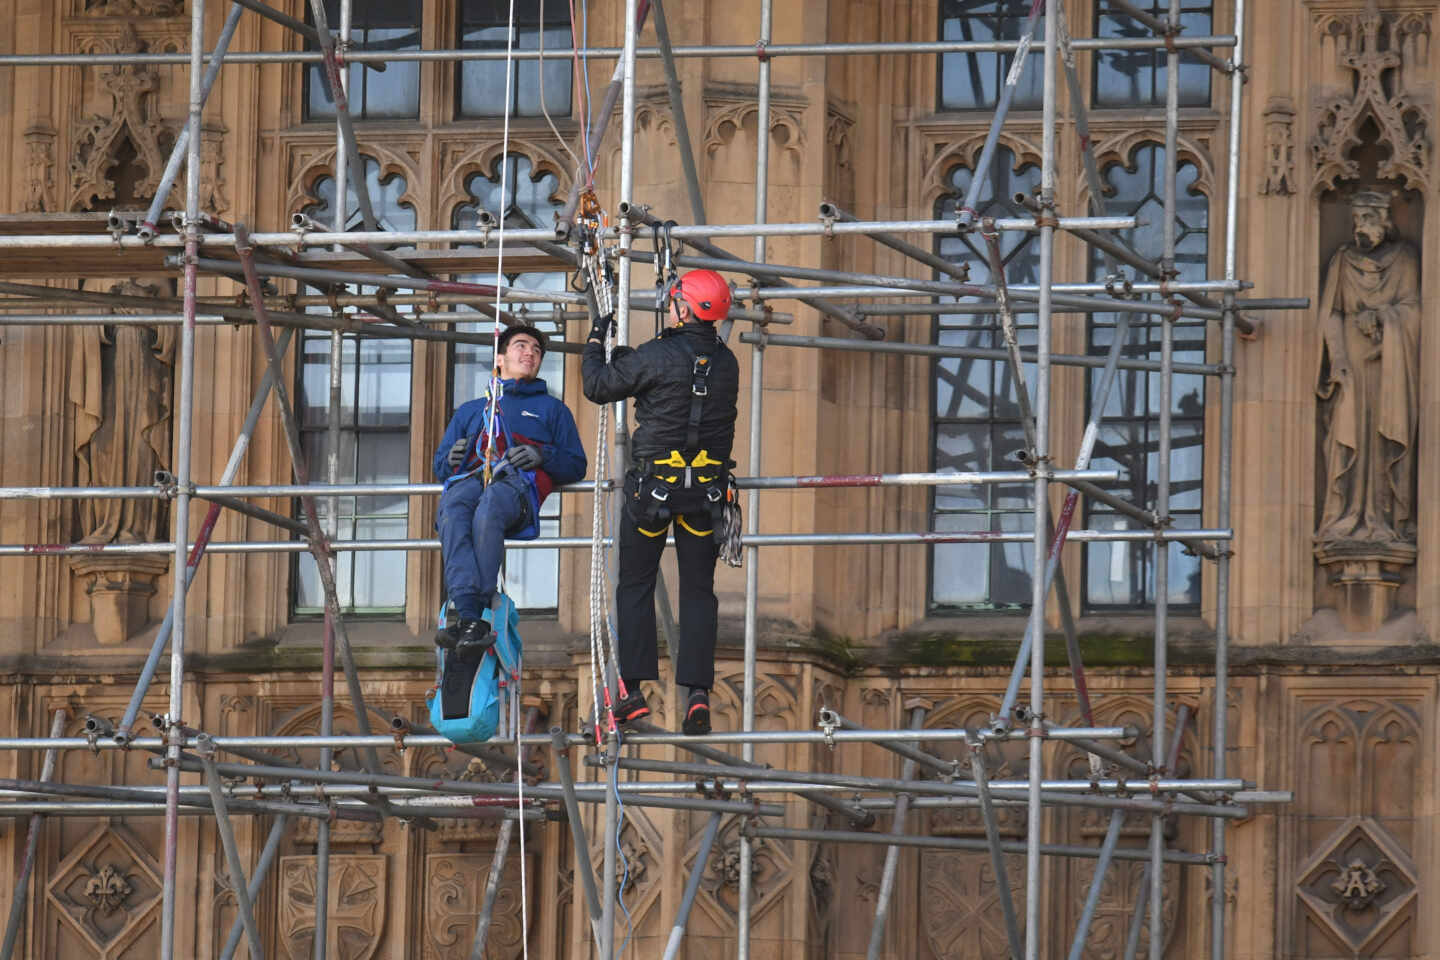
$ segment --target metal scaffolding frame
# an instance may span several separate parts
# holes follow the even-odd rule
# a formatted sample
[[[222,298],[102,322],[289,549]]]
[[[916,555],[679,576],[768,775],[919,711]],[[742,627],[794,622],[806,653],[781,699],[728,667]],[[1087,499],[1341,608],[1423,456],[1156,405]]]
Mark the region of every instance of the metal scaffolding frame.
[[[1236,230],[1245,0],[1233,0],[1234,34],[1182,37],[1179,0],[1160,19],[1119,0],[1108,5],[1154,32],[1152,37],[1071,39],[1059,0],[1033,0],[1018,41],[772,44],[772,0],[761,0],[755,44],[672,46],[661,0],[624,0],[624,46],[583,50],[354,50],[349,0],[332,35],[322,0],[308,0],[314,28],[254,0],[232,0],[213,52],[204,51],[206,0],[191,0],[190,51],[184,54],[0,55],[0,67],[185,63],[189,79],[188,117],[149,211],[133,218],[111,214],[104,230],[0,235],[0,251],[40,250],[73,251],[108,249],[181,276],[181,298],[136,298],[0,282],[0,325],[179,324],[175,468],[151,487],[0,487],[0,499],[147,498],[171,502],[175,540],[156,544],[0,544],[0,556],[170,554],[181,579],[121,723],[90,716],[84,737],[64,737],[65,714],[57,711],[49,737],[0,737],[0,749],[45,752],[38,780],[0,780],[0,817],[28,817],[29,831],[0,959],[9,960],[23,926],[24,901],[45,816],[164,815],[161,958],[175,957],[178,817],[215,816],[239,911],[222,957],[247,938],[251,958],[265,955],[253,905],[289,823],[317,819],[317,868],[327,876],[331,821],[472,817],[503,820],[470,956],[481,957],[515,821],[566,819],[575,847],[580,891],[598,957],[613,960],[617,882],[612,841],[597,880],[580,803],[604,804],[603,829],[614,838],[620,803],[710,814],[664,953],[675,957],[722,816],[741,816],[737,956],[750,957],[753,839],[872,844],[888,848],[867,957],[882,955],[900,851],[905,847],[989,851],[1014,960],[1059,952],[1041,944],[1041,857],[1089,857],[1098,863],[1068,957],[1081,956],[1106,869],[1114,860],[1144,860],[1146,875],[1125,955],[1134,958],[1147,900],[1150,958],[1162,957],[1164,864],[1208,866],[1214,891],[1225,889],[1226,824],[1257,804],[1288,802],[1290,795],[1226,775],[1234,336],[1252,325],[1239,311],[1295,308],[1297,300],[1237,300]],[[346,65],[573,56],[617,62],[593,139],[598,146],[617,100],[622,120],[617,224],[603,232],[619,271],[618,326],[623,343],[631,308],[651,309],[654,298],[632,289],[633,236],[658,222],[634,197],[635,72],[638,59],[660,59],[678,131],[692,220],[670,234],[696,252],[674,261],[750,276],[731,317],[754,324],[739,340],[751,347],[749,465],[760,464],[765,351],[779,347],[1005,361],[1016,378],[1026,437],[1022,470],[741,478],[747,493],[743,729],[690,738],[646,728],[624,737],[624,746],[666,745],[695,755],[695,762],[644,759],[559,728],[459,749],[510,769],[509,782],[433,780],[381,773],[378,750],[449,744],[439,735],[366,705],[333,574],[340,551],[438,549],[437,540],[338,541],[316,503],[346,495],[436,496],[441,485],[337,483],[342,334],[489,344],[492,336],[446,329],[487,312],[508,324],[547,304],[552,318],[584,305],[583,295],[443,280],[432,274],[483,271],[499,238],[493,214],[473,230],[379,230],[346,97]],[[961,543],[1031,542],[1034,552],[1030,614],[1001,707],[983,729],[925,728],[926,706],[908,704],[909,728],[873,731],[825,709],[815,730],[755,731],[759,548],[772,546]],[[758,135],[753,222],[709,224],[689,143],[675,60],[755,57],[759,116],[769,116],[773,57],[1010,53],[1014,54],[969,191],[955,219],[864,221],[828,202],[813,222],[768,222],[769,136]],[[326,598],[319,736],[212,736],[185,725],[186,594],[205,553],[307,552],[314,557]],[[343,198],[331,226],[297,215],[289,230],[252,232],[201,211],[200,121],[206,99],[224,63],[320,63],[336,107],[336,198],[355,194],[366,229],[346,232]],[[1150,728],[1095,727],[1060,560],[1065,542],[1146,541],[1155,549],[1154,689]],[[1075,50],[1164,50],[1166,69],[1163,257],[1152,262],[1115,238],[1136,219],[1105,215],[1075,61]],[[900,532],[761,534],[760,490],[1031,483],[1033,527],[1018,533]],[[1230,79],[1223,280],[1180,283],[1175,269],[1178,67],[1182,50]],[[1168,544],[1176,540],[1215,563],[1214,726],[1209,777],[1173,777],[1188,706],[1167,731]],[[268,365],[218,485],[196,483],[192,463],[196,328],[253,323]],[[1175,372],[1219,379],[1218,510],[1208,529],[1175,528],[1169,515],[1170,403]],[[1103,410],[1118,369],[1158,372],[1160,384],[1157,501],[1133,504],[1096,486],[1117,474],[1089,467]],[[1028,53],[1043,44],[1041,189],[1025,218],[983,218],[975,210]],[[282,368],[293,329],[330,330],[330,422],[324,484],[309,480]],[[765,237],[869,236],[937,279],[767,263]],[[904,758],[897,779],[774,769],[754,762],[756,744],[875,744]],[[997,313],[1008,347],[995,350],[889,341],[870,319],[941,313]],[[1096,401],[1072,470],[1053,467],[1051,375],[1056,365],[1100,369]],[[120,787],[54,782],[58,750],[146,750],[164,784]],[[1057,72],[1066,74],[1093,210],[1062,217],[1056,205]],[[240,462],[272,391],[285,429],[294,483],[235,485]],[[1084,727],[1060,726],[1046,717],[1045,614],[1053,584]],[[1115,312],[1119,331],[1106,357],[1052,354],[1053,316]],[[1043,811],[1072,805],[1112,811],[1105,839],[1097,848],[1047,842]],[[972,284],[964,270],[903,238],[970,232],[987,244],[992,282]],[[306,36],[319,51],[228,51],[237,23],[247,9]],[[985,840],[910,835],[906,813],[942,805],[979,808]],[[1054,275],[1055,233],[1066,231],[1104,256],[1110,281],[1060,284]],[[555,229],[506,227],[504,239],[525,246],[526,264],[573,268],[568,222]],[[1039,280],[1034,286],[1007,285],[996,239],[1001,230],[1038,234]],[[1220,363],[1175,363],[1173,323],[1185,317],[1219,323]],[[773,334],[769,326],[793,319],[769,308],[773,299],[809,305],[861,335],[857,338]],[[169,702],[159,738],[134,736],[134,725],[168,644]],[[793,829],[766,823],[786,813],[772,796],[795,796],[848,820],[848,829]],[[289,539],[211,543],[215,522],[226,508],[274,525]],[[276,817],[256,866],[247,879],[230,819],[247,815]],[[1130,315],[1161,317],[1160,360],[1121,357]],[[1091,756],[1090,779],[1044,780],[1044,749],[1065,742]],[[1167,849],[1162,821],[1180,813],[1211,821],[1208,850]],[[1126,530],[1071,530],[1079,495],[1102,501],[1136,523]],[[1027,743],[1027,776],[993,781],[984,747],[1010,740]],[[380,297],[360,292],[276,299],[263,278],[410,292]],[[472,244],[468,271],[426,259],[426,248],[396,255],[385,245]],[[337,654],[359,733],[333,734]],[[1035,303],[1038,342],[1032,352],[1016,346],[1014,303]],[[551,750],[558,781],[522,784],[538,767],[502,748]],[[1026,854],[1024,917],[1011,901],[1005,853]],[[1211,897],[1209,956],[1224,960],[1226,897]],[[995,812],[1002,806],[1026,808],[1025,839],[1002,842]],[[1117,846],[1125,813],[1149,815],[1147,848]],[[198,296],[200,272],[243,284],[245,300]],[[185,162],[185,210],[168,234],[161,207]],[[249,501],[298,496],[305,512],[298,522]],[[321,751],[317,768],[286,763],[270,751],[304,747]],[[591,538],[551,537],[510,547],[594,549]],[[750,262],[711,245],[715,237],[754,238]],[[603,780],[576,783],[570,754],[579,748]],[[613,476],[564,488],[605,497],[616,489]],[[332,770],[332,750],[354,750],[364,770]],[[606,784],[619,768],[677,778]],[[640,48],[638,35],[653,8],[658,46]],[[1052,482],[1069,487],[1058,517],[1048,516]],[[317,883],[316,931],[326,930],[326,883]],[[210,506],[192,541],[189,510],[197,499]],[[615,441],[624,453],[627,433],[624,403],[617,405]],[[945,742],[963,748],[963,763],[924,749]],[[1148,758],[1124,750],[1142,732],[1153,746]],[[119,318],[95,310],[120,303],[145,313]],[[888,833],[869,832],[878,812],[890,814]],[[203,773],[203,785],[181,785],[181,772]],[[1036,366],[1034,398],[1020,368]],[[315,960],[327,955],[324,935],[315,937]],[[333,313],[293,312],[321,304]]]

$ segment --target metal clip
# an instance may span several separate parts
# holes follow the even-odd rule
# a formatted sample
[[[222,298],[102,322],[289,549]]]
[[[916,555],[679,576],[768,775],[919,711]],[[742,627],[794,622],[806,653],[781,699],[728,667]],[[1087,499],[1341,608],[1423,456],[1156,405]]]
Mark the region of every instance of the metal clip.
[[[823,730],[825,743],[832,752],[835,748],[834,732],[839,726],[838,716],[832,711],[827,708],[821,708],[818,725]]]
[[[87,714],[85,721],[84,735],[93,753],[99,754],[98,740],[102,737],[112,737],[114,733],[113,725],[105,718],[92,714]]]

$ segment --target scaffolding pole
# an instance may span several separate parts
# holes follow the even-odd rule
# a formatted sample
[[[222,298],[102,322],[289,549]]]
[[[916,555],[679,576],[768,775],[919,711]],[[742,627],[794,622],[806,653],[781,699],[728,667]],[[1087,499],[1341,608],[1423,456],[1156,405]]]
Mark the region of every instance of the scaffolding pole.
[[[0,235],[0,250],[176,250],[166,265],[181,273],[182,297],[143,298],[0,283],[0,309],[75,309],[76,303],[155,311],[143,315],[0,313],[0,325],[180,325],[174,476],[151,487],[3,487],[0,499],[122,498],[173,501],[174,539],[167,543],[0,545],[0,556],[171,555],[180,578],[118,730],[96,721],[84,737],[64,738],[61,712],[49,738],[0,738],[0,749],[46,751],[39,780],[0,780],[0,817],[29,816],[31,828],[0,960],[15,946],[42,816],[164,816],[160,957],[176,957],[179,816],[213,815],[240,908],[223,956],[232,956],[243,932],[257,958],[262,947],[252,905],[292,815],[318,819],[315,960],[326,957],[329,820],[474,816],[504,819],[482,913],[489,917],[515,819],[554,815],[562,802],[573,832],[595,944],[603,960],[614,960],[618,804],[707,812],[710,817],[665,954],[676,953],[720,815],[741,815],[737,952],[751,956],[753,838],[885,844],[888,883],[901,846],[988,851],[1003,891],[1004,853],[1026,853],[1026,918],[1005,917],[1010,950],[1031,960],[1039,956],[1041,855],[1099,860],[1070,953],[1079,956],[1110,859],[1146,863],[1125,955],[1132,958],[1148,919],[1150,958],[1159,960],[1164,942],[1164,864],[1210,867],[1209,954],[1224,960],[1226,820],[1246,815],[1245,803],[1287,802],[1289,796],[1226,777],[1235,332],[1254,330],[1238,309],[1298,309],[1303,299],[1237,299],[1237,221],[1245,4],[1236,0],[1233,35],[1181,37],[1179,0],[1160,18],[1124,0],[1109,0],[1101,15],[1132,17],[1155,36],[1072,39],[1057,3],[1033,0],[1017,41],[772,44],[772,0],[761,0],[757,44],[675,46],[657,2],[657,47],[637,46],[651,2],[625,0],[625,46],[577,52],[617,64],[591,143],[597,147],[621,98],[620,223],[602,234],[619,248],[621,342],[628,336],[632,263],[651,258],[630,248],[636,224],[657,222],[633,198],[637,59],[659,59],[685,155],[682,159],[694,222],[671,233],[703,255],[677,262],[750,275],[752,309],[731,312],[761,325],[740,340],[752,345],[750,466],[760,471],[766,347],[787,346],[1008,362],[1020,384],[1026,470],[747,478],[744,690],[740,731],[693,738],[641,731],[626,744],[670,744],[734,767],[622,758],[613,738],[601,758],[603,782],[575,785],[565,753],[584,736],[516,737],[515,743],[552,745],[563,769],[560,783],[526,786],[521,809],[518,784],[483,784],[381,775],[378,748],[446,744],[432,733],[373,736],[333,579],[338,551],[435,550],[433,539],[335,542],[338,496],[433,496],[438,484],[338,484],[339,394],[343,335],[490,344],[492,337],[421,328],[419,323],[462,323],[467,315],[424,311],[491,296],[556,306],[542,315],[564,324],[578,295],[438,280],[380,246],[400,243],[493,245],[493,219],[476,230],[382,231],[375,217],[347,99],[346,64],[521,60],[576,55],[575,50],[352,50],[349,0],[340,0],[338,41],[332,36],[322,0],[309,0],[315,28],[254,0],[233,0],[210,55],[203,50],[205,3],[193,0],[188,53],[0,55],[0,66],[188,64],[189,114],[144,218],[112,213],[107,234]],[[987,730],[868,731],[831,711],[818,731],[754,731],[760,547],[967,543],[1033,543],[1029,621],[999,714]],[[827,202],[814,222],[768,223],[771,71],[775,56],[1012,54],[1009,70],[966,197],[955,219],[863,221]],[[301,553],[314,555],[327,596],[319,737],[212,737],[185,724],[186,592],[205,553]],[[335,220],[328,230],[297,221],[294,231],[248,233],[200,210],[199,130],[205,102],[224,64],[320,64],[336,103]],[[1152,543],[1155,581],[1151,756],[1144,760],[1097,741],[1136,736],[1133,728],[1060,728],[1045,714],[1044,621],[1052,581],[1085,723],[1093,724],[1058,559],[1065,541]],[[1106,217],[1074,52],[1098,50],[1165,51],[1163,256],[1151,262],[1113,233],[1142,226],[1134,217]],[[999,534],[964,532],[760,534],[759,490],[1033,483],[1033,527]],[[965,270],[902,238],[969,230],[1042,10],[1046,13],[1040,195],[1023,200],[1035,216],[982,221],[991,259],[998,259],[997,230],[1039,233],[1039,283],[1007,285],[999,262],[989,285],[965,283]],[[677,59],[752,57],[759,73],[754,222],[706,225],[699,175],[689,151]],[[1183,55],[1230,76],[1224,279],[1181,281],[1175,269],[1180,63]],[[1169,546],[1175,541],[1216,561],[1215,679],[1211,778],[1174,778],[1175,760],[1190,708],[1182,704],[1168,732]],[[253,320],[267,356],[266,373],[218,487],[193,481],[195,338],[199,324],[249,324]],[[1176,373],[1219,377],[1219,487],[1214,528],[1176,530],[1170,519],[1171,397]],[[1088,470],[1108,390],[1119,368],[1159,374],[1157,491],[1152,505],[1129,503],[1098,487],[1116,473]],[[870,338],[885,336],[866,316],[999,313],[1006,350],[769,334],[774,299],[803,302]],[[306,482],[271,323],[331,332],[327,485]],[[891,276],[770,263],[766,239],[868,235],[947,279]],[[775,770],[753,763],[756,744],[872,742],[905,758],[900,779]],[[1054,365],[1101,369],[1099,393],[1073,471],[1051,468],[1050,395]],[[163,785],[113,787],[51,782],[59,750],[132,748],[158,753]],[[298,483],[241,487],[232,483],[273,380]],[[1059,218],[1055,203],[1058,71],[1064,68],[1090,196],[1090,216]],[[866,824],[882,808],[894,811],[890,835],[779,828],[758,822],[785,810],[755,796],[792,793]],[[1109,357],[1068,357],[1050,353],[1055,314],[1115,312],[1121,318]],[[987,827],[986,840],[904,836],[907,810],[973,804]],[[1043,809],[1110,809],[1110,828],[1098,849],[1045,842]],[[314,40],[319,51],[229,51],[243,7]],[[1057,283],[1054,274],[1055,231],[1067,230],[1106,257],[1107,282]],[[324,285],[367,284],[419,294],[264,299],[260,273]],[[1219,322],[1219,364],[1174,362],[1174,325],[1184,319]],[[300,540],[209,542],[221,507],[276,525]],[[1063,740],[1092,754],[1092,781],[1044,781],[1045,740]],[[989,783],[982,750],[989,739],[1027,740],[1029,770],[1023,779]],[[132,727],[169,639],[168,712],[155,720],[162,737],[134,738]],[[231,822],[232,815],[279,815],[248,882]],[[1209,851],[1167,851],[1161,826],[1170,813],[1210,818]],[[1142,530],[1069,530],[1081,493],[1144,525]],[[1160,360],[1121,358],[1129,315],[1160,317]],[[600,904],[579,803],[604,803],[605,898]],[[555,231],[529,224],[504,235],[569,265],[568,214]],[[334,654],[338,642],[361,735],[333,734]],[[300,252],[333,244],[356,251],[392,273],[337,271]],[[197,296],[201,269],[245,280],[250,303]],[[952,782],[956,766],[912,744],[957,741],[969,749],[974,784]],[[156,229],[183,157],[187,162],[185,207],[174,236]],[[1038,348],[1019,351],[1012,310],[1017,301],[1038,306]],[[994,809],[1024,806],[1028,825],[1024,842],[1000,842]],[[1128,811],[1149,817],[1146,848],[1118,847],[1120,818]],[[262,748],[319,747],[317,769],[275,764]],[[246,502],[246,498],[302,497],[304,524]],[[977,302],[836,304],[868,297],[966,297]],[[525,549],[591,549],[589,539],[558,537],[508,546]],[[697,779],[610,783],[620,767]],[[331,770],[334,749],[357,750],[366,772]],[[709,240],[754,238],[753,259],[745,262]],[[1046,509],[1052,481],[1072,486],[1054,524]],[[366,230],[345,232],[346,197],[355,192]],[[192,544],[190,506],[195,497],[212,501]],[[1036,403],[1029,412],[1020,364],[1036,366]],[[1145,778],[1100,778],[1099,757]],[[257,263],[255,249],[293,252],[291,264]],[[871,952],[883,938],[888,889],[878,907]],[[216,763],[216,749],[263,762],[252,765]],[[328,496],[330,528],[321,530],[314,498]],[[226,775],[275,780],[271,785],[223,785]],[[320,801],[298,803],[290,791],[314,784]],[[1016,704],[1028,658],[1030,705]],[[1122,264],[1157,282],[1117,279]],[[471,953],[483,953],[487,923],[482,917]],[[616,438],[624,451],[624,404],[617,407]],[[205,773],[203,783],[180,785],[181,772]],[[942,776],[941,782],[913,778],[919,765]],[[292,313],[303,300],[333,313]],[[712,746],[739,743],[743,761]],[[419,308],[403,316],[393,309],[403,298]],[[829,286],[794,287],[784,276]],[[604,481],[566,489],[610,490]],[[462,747],[475,756],[499,744]]]

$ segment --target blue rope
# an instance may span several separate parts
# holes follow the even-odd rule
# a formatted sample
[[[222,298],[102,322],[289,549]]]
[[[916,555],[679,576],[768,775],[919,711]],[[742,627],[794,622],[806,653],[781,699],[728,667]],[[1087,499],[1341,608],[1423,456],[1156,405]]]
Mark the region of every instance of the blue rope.
[[[624,899],[624,890],[629,877],[628,860],[624,854],[620,840],[625,818],[624,807],[618,787],[618,763],[611,765],[610,777],[611,787],[619,809],[616,830],[613,840],[623,870],[622,877],[617,893],[617,900],[626,918],[626,933],[619,948],[616,952],[616,956],[622,955],[633,933],[633,919]],[[616,743],[617,757],[622,743],[621,734],[616,731]]]

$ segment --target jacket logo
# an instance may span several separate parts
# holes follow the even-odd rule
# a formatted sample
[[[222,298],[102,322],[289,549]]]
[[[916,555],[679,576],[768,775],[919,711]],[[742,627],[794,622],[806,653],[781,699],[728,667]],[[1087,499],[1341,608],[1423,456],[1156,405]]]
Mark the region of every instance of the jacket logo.
[[[539,415],[529,410],[521,410],[521,416],[526,416],[531,417],[537,419],[542,419]]]

